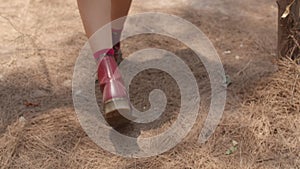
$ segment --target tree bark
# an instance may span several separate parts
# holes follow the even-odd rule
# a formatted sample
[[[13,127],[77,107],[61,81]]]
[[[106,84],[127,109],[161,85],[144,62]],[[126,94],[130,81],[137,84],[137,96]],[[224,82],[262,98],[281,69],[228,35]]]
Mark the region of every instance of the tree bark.
[[[285,57],[289,57],[295,60],[300,58],[300,45],[299,47],[300,41],[300,16],[299,12],[300,4],[299,0],[277,0],[278,8],[278,57],[281,58]],[[289,10],[286,9],[290,6]]]

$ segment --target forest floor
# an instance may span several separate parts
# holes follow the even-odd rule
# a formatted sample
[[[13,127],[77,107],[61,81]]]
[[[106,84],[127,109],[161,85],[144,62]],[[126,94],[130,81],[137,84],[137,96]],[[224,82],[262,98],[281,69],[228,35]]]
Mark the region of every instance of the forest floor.
[[[271,0],[259,1],[209,0],[154,0],[150,1],[134,0],[130,13],[135,14],[149,11],[169,13],[184,18],[198,27],[208,36],[220,55],[226,74],[230,76],[232,83],[228,88],[226,107],[221,121],[216,130],[206,143],[202,144],[196,142],[199,134],[197,129],[202,126],[207,113],[198,117],[197,123],[189,135],[173,149],[155,157],[135,159],[119,157],[108,152],[97,146],[87,135],[81,127],[74,110],[72,98],[72,77],[75,63],[80,51],[86,40],[75,0],[23,0],[0,0],[0,23],[1,27],[0,38],[1,43],[0,52],[0,168],[101,168],[105,169],[116,168],[235,168],[247,169],[300,168],[300,67],[288,60],[276,60],[277,8],[275,1]],[[201,112],[207,112],[209,103],[210,85],[206,71],[201,62],[190,49],[174,39],[158,35],[142,35],[124,40],[123,45],[124,57],[138,50],[145,48],[161,48],[171,51],[187,63],[193,72],[198,84],[202,100]],[[139,111],[149,108],[148,96],[153,87],[162,88],[169,100],[164,119],[170,123],[175,119],[179,109],[180,97],[178,89],[166,72],[151,70],[138,75],[133,81],[130,87],[130,96],[133,104]],[[170,125],[164,125],[154,128],[144,125],[132,125],[122,131],[130,136],[138,127],[142,136],[162,132]],[[237,150],[226,154],[235,141]],[[170,80],[170,83],[159,83]]]

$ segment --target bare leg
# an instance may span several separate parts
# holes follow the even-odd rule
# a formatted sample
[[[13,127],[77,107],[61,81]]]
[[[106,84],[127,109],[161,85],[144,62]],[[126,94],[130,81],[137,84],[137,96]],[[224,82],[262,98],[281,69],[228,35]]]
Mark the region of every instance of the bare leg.
[[[132,0],[111,0],[111,18],[113,20],[115,20],[122,17],[127,16],[129,11]],[[119,29],[119,30],[123,29],[123,27],[125,20],[123,20],[123,21],[116,24],[113,24],[112,27],[114,29]]]
[[[90,37],[100,28],[111,21],[111,4],[109,0],[77,0],[78,6],[82,20],[87,36]]]
[[[112,47],[111,27],[106,26],[105,28],[98,32],[97,31],[105,25],[111,22],[111,2],[108,0],[77,0],[78,6],[84,27],[87,37],[89,38],[89,42],[92,49],[94,53],[100,50],[113,48]]]

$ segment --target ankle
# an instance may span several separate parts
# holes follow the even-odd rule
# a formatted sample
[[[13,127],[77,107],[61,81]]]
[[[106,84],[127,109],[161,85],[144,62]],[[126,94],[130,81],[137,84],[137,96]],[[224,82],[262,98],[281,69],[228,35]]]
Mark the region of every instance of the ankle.
[[[112,38],[113,46],[121,47],[120,46],[120,42],[121,36],[123,29],[116,29],[112,28]]]
[[[97,64],[98,63],[99,65],[100,61],[104,58],[102,57],[109,56],[114,56],[114,49],[112,48],[110,49],[106,49],[100,50],[94,53],[94,58]]]

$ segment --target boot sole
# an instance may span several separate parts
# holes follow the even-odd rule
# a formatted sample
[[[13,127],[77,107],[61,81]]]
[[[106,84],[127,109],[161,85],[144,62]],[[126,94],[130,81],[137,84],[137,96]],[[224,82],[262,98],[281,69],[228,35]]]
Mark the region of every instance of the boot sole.
[[[110,126],[114,128],[121,127],[131,122],[130,121],[130,120],[120,114],[120,112],[127,114],[128,114],[131,112],[131,108],[127,99],[123,98],[116,98],[105,102],[104,105],[105,105],[104,110],[105,115],[104,115],[106,120]]]

